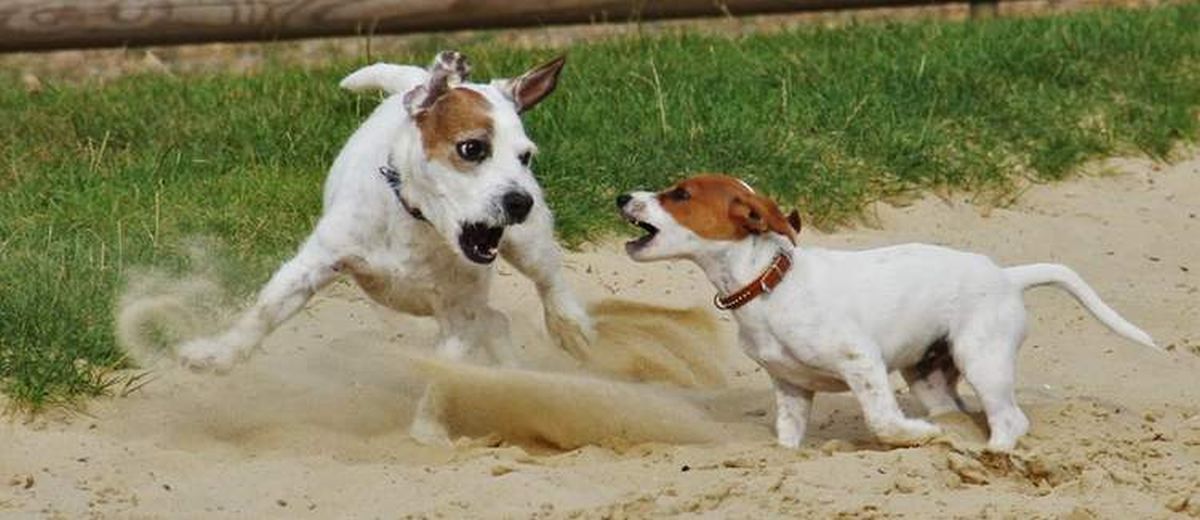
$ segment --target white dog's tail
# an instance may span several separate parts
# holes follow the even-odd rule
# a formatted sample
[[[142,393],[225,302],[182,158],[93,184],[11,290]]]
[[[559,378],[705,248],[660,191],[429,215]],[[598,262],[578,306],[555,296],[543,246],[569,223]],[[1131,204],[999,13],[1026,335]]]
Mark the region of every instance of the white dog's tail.
[[[355,92],[364,92],[374,90],[380,90],[390,95],[407,92],[429,80],[429,73],[426,69],[414,66],[377,63],[362,68],[345,77],[339,84],[341,88]]]
[[[1053,284],[1067,291],[1100,321],[1115,332],[1137,343],[1158,349],[1151,336],[1125,319],[1101,300],[1092,288],[1073,270],[1063,265],[1057,264],[1042,263],[1010,267],[1003,270],[1011,281],[1023,289],[1041,285]]]

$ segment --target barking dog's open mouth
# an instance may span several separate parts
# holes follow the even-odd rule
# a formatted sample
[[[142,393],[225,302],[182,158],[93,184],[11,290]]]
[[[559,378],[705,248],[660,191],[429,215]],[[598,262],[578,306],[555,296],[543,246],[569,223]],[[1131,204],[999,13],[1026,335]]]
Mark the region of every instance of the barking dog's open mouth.
[[[497,255],[499,243],[504,231],[503,227],[490,226],[483,223],[470,223],[462,226],[459,236],[459,245],[467,259],[480,264],[488,264],[494,261]]]
[[[647,234],[633,240],[626,242],[625,246],[627,253],[631,254],[641,249],[651,242],[656,236],[659,231],[655,226],[626,215],[627,221],[647,232]]]

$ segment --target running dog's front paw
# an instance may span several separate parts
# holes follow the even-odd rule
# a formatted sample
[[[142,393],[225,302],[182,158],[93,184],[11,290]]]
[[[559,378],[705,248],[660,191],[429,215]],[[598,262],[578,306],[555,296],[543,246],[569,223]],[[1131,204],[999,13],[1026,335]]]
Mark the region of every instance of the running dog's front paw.
[[[581,360],[587,358],[587,347],[595,340],[596,334],[590,316],[575,302],[571,300],[570,304],[555,306],[546,306],[545,320],[548,331],[557,345],[574,357]]]
[[[201,338],[188,341],[180,346],[178,350],[178,355],[181,365],[195,372],[206,372],[225,373],[231,369],[237,358],[236,349],[226,343],[214,338]]]
[[[880,428],[875,432],[880,441],[893,446],[916,446],[932,440],[942,434],[942,429],[938,426],[925,420],[904,418],[895,423]]]

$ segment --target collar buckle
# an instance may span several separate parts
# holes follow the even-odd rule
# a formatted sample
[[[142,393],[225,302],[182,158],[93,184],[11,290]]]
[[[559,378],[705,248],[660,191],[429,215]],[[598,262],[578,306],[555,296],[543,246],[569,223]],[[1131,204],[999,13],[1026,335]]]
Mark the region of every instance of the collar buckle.
[[[713,302],[715,307],[721,310],[731,310],[736,309],[748,303],[762,294],[770,294],[777,285],[782,282],[786,274],[790,270],[792,262],[790,254],[784,251],[779,251],[770,264],[756,279],[737,291],[727,296],[722,296],[719,292],[715,294]]]

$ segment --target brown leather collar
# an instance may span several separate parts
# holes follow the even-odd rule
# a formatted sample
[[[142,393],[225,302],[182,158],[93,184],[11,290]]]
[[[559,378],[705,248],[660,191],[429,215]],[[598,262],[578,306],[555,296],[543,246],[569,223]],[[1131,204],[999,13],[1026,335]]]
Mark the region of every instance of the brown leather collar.
[[[775,257],[772,262],[757,278],[741,289],[734,293],[723,297],[719,293],[714,296],[714,305],[720,310],[734,310],[748,303],[763,293],[768,293],[782,281],[792,265],[792,261],[789,255],[781,251]]]

